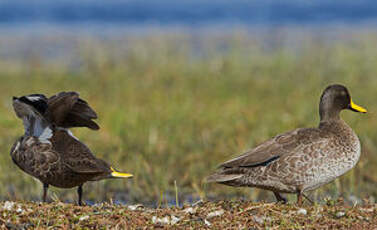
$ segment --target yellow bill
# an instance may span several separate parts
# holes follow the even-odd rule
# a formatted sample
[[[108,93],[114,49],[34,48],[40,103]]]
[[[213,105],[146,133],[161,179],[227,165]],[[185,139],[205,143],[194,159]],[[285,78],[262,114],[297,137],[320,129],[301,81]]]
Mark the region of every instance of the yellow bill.
[[[356,104],[352,101],[352,100],[351,98],[350,107],[351,107],[350,109],[357,112],[366,113],[367,111],[366,109]]]
[[[111,174],[112,177],[122,178],[126,178],[133,177],[133,175],[129,173],[124,173],[115,171],[111,166],[112,173]]]

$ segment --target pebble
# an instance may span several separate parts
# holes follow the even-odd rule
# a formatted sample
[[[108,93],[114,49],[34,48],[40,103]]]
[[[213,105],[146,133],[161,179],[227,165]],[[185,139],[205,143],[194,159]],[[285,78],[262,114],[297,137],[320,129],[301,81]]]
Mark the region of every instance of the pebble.
[[[173,215],[171,215],[171,222],[169,222],[173,225],[179,222],[180,220],[180,218],[176,217]]]
[[[135,205],[130,205],[129,204],[128,209],[132,211],[139,210],[143,209],[145,207],[141,204],[137,204]]]
[[[220,216],[224,214],[224,210],[220,209],[222,210],[219,210],[208,213],[207,218],[209,219],[215,217]]]
[[[83,221],[89,219],[89,216],[87,215],[83,216],[82,215],[79,219],[79,221]]]
[[[18,213],[22,213],[24,210],[20,207],[22,206],[18,206],[17,210],[15,211]]]
[[[345,216],[345,212],[339,211],[336,213],[336,217],[340,218],[341,217]]]
[[[212,225],[209,221],[205,219],[204,221],[205,225],[210,226]]]
[[[170,218],[168,216],[162,217],[164,218],[159,218],[155,216],[152,217],[152,223],[155,224],[169,225],[173,225],[179,222],[180,220],[180,218],[176,217],[173,215],[171,215]]]
[[[3,209],[10,211],[12,210],[15,203],[11,201],[6,201],[3,206]]]
[[[300,208],[297,212],[297,214],[306,215],[307,215],[307,210],[306,209]]]
[[[158,218],[155,216],[153,216],[152,219],[152,223],[157,224],[169,224],[170,222],[169,218],[167,216],[163,218]]]
[[[195,209],[191,207],[187,208],[183,210],[186,214],[195,214],[196,213],[196,209]]]

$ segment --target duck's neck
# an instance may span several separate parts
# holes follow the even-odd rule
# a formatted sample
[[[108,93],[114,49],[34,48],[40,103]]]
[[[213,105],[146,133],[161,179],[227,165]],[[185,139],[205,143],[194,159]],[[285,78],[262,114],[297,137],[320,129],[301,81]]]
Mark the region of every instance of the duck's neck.
[[[324,130],[325,130],[332,133],[339,134],[339,132],[342,136],[344,133],[353,134],[349,136],[355,136],[354,132],[353,131],[349,125],[342,119],[338,118],[340,119],[322,120],[320,121],[319,125],[319,129]]]
[[[320,120],[319,127],[319,128],[323,128],[331,126],[332,127],[340,125],[340,126],[344,126],[344,125],[348,126],[345,121],[340,118],[338,119],[328,119]]]
[[[337,127],[338,125],[342,126],[346,125],[347,126],[345,122],[340,118],[340,113],[341,109],[339,109],[335,106],[330,103],[326,100],[321,100],[319,107],[319,108],[320,121],[319,128],[331,129],[333,127]]]
[[[333,112],[331,113],[330,111],[328,112],[321,113],[320,111],[320,119],[321,123],[323,121],[336,121],[341,120],[339,113],[340,112]]]
[[[319,109],[320,121],[332,121],[341,120],[340,117],[340,115],[341,109],[331,103],[326,100],[321,100],[320,104],[319,105]]]

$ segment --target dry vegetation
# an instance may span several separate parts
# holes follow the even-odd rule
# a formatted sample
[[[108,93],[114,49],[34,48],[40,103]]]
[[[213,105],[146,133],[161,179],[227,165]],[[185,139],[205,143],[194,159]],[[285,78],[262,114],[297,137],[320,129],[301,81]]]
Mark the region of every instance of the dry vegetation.
[[[124,206],[105,204],[83,207],[57,202],[46,204],[30,202],[26,203],[10,202],[0,203],[0,227],[11,229],[150,229],[154,228],[161,229],[356,229],[377,229],[377,205],[368,203],[351,206],[344,205],[342,201],[332,202],[323,205],[319,205],[298,207],[294,205],[286,205],[270,203],[235,202],[226,201],[214,202],[198,202],[190,206],[151,209],[136,205],[130,206]]]

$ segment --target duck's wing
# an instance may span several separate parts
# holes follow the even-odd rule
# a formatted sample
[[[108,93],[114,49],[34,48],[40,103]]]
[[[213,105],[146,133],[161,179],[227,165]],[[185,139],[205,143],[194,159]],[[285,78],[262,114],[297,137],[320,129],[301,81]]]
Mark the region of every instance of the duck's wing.
[[[78,174],[89,174],[93,175],[90,180],[94,181],[99,180],[106,178],[126,178],[134,176],[128,173],[124,173],[117,171],[112,167],[105,161],[101,159],[96,158],[91,152],[88,147],[86,147],[82,142],[77,141],[72,147],[68,157],[66,157],[64,161],[67,167],[68,167],[73,171]]]
[[[69,168],[76,173],[81,174],[105,174],[111,172],[110,167],[107,163],[95,157],[87,146],[81,142],[75,137],[71,134],[69,130],[57,130],[54,134],[52,140],[53,147],[57,152],[61,153],[62,158],[62,162]]]
[[[68,130],[58,130],[56,136],[57,136],[56,140],[62,141],[66,142],[59,145],[55,143],[55,148],[59,149],[64,152],[63,156],[63,160],[64,164],[74,172],[78,174],[90,174],[92,175],[90,180],[94,181],[106,178],[128,178],[134,175],[117,171],[106,162],[104,160],[96,158],[92,153],[89,148],[72,135]]]
[[[206,181],[213,182],[222,182],[236,179],[242,177],[241,173],[247,168],[260,167],[267,166],[273,162],[284,156],[297,153],[302,151],[302,149],[321,149],[328,141],[328,139],[322,131],[316,128],[302,128],[281,134],[265,142],[237,157],[221,164],[218,171],[214,174],[208,177]]]
[[[89,105],[86,101],[80,98],[78,92],[61,92],[53,96],[48,99],[48,116],[49,120],[57,126],[62,128],[83,127],[87,127],[94,130],[98,130],[99,126],[92,120],[97,118],[97,115],[93,109]]]
[[[220,167],[228,167],[226,168],[235,167],[253,167],[269,163],[277,159],[284,154],[290,152],[297,147],[300,143],[300,138],[298,138],[302,136],[302,129],[297,129],[292,131],[281,134],[271,139],[266,141],[254,148],[247,151],[241,155],[235,158],[225,162],[220,165]]]
[[[104,174],[108,173],[109,175],[111,172],[110,167],[105,161],[96,158],[91,154],[86,154],[90,152],[81,152],[81,155],[78,157],[66,158],[64,162],[70,169],[76,173],[81,174]]]

